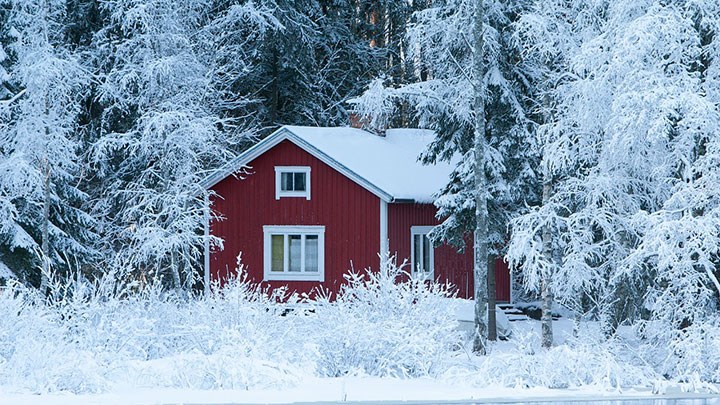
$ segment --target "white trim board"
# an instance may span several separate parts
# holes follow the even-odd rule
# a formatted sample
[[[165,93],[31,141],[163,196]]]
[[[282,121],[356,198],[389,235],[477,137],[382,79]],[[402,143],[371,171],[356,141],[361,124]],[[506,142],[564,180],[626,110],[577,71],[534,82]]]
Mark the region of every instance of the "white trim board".
[[[380,198],[380,211],[379,215],[380,217],[379,221],[380,237],[379,253],[381,258],[383,258],[389,255],[389,247],[388,224],[388,203]]]

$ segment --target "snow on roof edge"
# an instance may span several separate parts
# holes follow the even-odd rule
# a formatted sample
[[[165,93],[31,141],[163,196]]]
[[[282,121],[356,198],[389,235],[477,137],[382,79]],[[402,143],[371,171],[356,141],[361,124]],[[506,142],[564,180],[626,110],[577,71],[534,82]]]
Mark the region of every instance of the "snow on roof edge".
[[[393,195],[380,188],[360,175],[349,169],[341,163],[334,159],[305,140],[293,131],[293,126],[283,125],[268,136],[257,143],[200,181],[200,186],[207,190],[226,178],[240,170],[243,166],[253,160],[281,142],[287,139],[292,141],[296,145],[312,155],[345,175],[380,198],[388,202],[394,199]],[[373,135],[368,132],[363,130],[359,130],[368,134]]]
[[[388,202],[397,200],[431,203],[447,180],[451,169],[450,164],[423,165],[418,161],[419,153],[425,149],[434,136],[434,131],[426,129],[400,128],[388,129],[384,137],[379,136],[365,130],[348,126],[342,127],[321,127],[284,125],[203,179],[199,185],[204,189],[208,189],[242,169],[242,167],[286,139],[330,166],[380,198]],[[338,148],[337,141],[341,137],[328,136],[343,133],[342,140],[355,141],[383,150],[396,151],[399,145],[402,152],[408,144],[414,147],[412,154],[405,153],[404,159],[397,168],[404,168],[406,177],[397,179],[389,179],[367,170],[365,165],[358,165],[357,159],[348,159],[348,154],[342,148]],[[387,173],[396,172],[395,167],[388,167]],[[427,176],[431,177],[431,187],[426,184]],[[357,155],[357,150],[353,149],[350,155]],[[385,159],[385,164],[393,159]]]

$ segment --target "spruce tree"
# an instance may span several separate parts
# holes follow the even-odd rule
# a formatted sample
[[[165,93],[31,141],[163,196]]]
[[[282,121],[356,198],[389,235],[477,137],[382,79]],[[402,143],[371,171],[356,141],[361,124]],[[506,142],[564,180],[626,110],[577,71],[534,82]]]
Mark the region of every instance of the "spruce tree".
[[[476,232],[476,245],[484,245],[488,253],[478,255],[485,268],[476,284],[481,290],[487,284],[485,273],[494,276],[494,270],[488,257],[501,255],[505,244],[507,222],[515,212],[522,211],[525,203],[537,199],[535,166],[537,158],[532,135],[534,124],[529,113],[528,97],[533,89],[533,72],[525,69],[520,59],[520,50],[513,40],[512,24],[523,9],[523,2],[486,2],[482,11],[482,24],[476,20],[476,2],[458,0],[435,4],[415,13],[407,35],[408,58],[413,60],[415,75],[412,81],[398,85],[373,83],[367,92],[356,100],[356,111],[371,118],[369,127],[383,127],[400,107],[407,108],[413,123],[436,131],[436,139],[421,158],[427,164],[460,156],[459,161],[446,187],[439,191],[435,204],[442,222],[431,234],[435,242],[448,241],[460,248],[464,247],[465,235],[475,230],[478,224],[476,212],[478,202],[487,204],[487,212],[479,205],[480,217],[488,219],[487,231]],[[483,149],[480,174],[475,171],[477,145]],[[476,59],[478,54],[475,45],[482,38],[482,61]],[[479,29],[483,29],[482,37],[471,36]],[[484,139],[475,137],[479,127]],[[482,184],[478,187],[477,178],[486,179]]]

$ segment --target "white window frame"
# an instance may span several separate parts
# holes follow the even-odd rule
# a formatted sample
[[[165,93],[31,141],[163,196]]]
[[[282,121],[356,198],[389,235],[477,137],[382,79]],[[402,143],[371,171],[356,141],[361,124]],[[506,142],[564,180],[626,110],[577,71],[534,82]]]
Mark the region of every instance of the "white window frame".
[[[325,278],[324,273],[325,257],[324,253],[325,231],[325,226],[296,226],[284,225],[282,226],[270,225],[263,226],[264,241],[263,245],[264,261],[264,281],[314,281],[323,282]],[[292,272],[288,271],[289,259],[288,234],[298,235],[297,234],[303,235],[302,241],[308,235],[318,235],[318,272]],[[272,272],[272,235],[285,235],[284,249],[285,251],[284,272]],[[301,265],[304,270],[305,264],[305,243],[301,244]]]
[[[308,166],[275,166],[275,179],[276,201],[283,197],[296,197],[305,198],[310,201],[311,197],[311,168]],[[281,186],[282,174],[284,173],[304,173],[306,177],[306,191],[283,191]]]
[[[415,235],[423,235],[426,237],[429,232],[435,227],[433,226],[411,226],[410,250],[411,254],[411,271],[412,275],[416,277],[419,275],[416,267],[416,263],[414,245],[414,241]],[[435,268],[434,267],[434,254],[435,248],[433,245],[431,240],[430,243],[430,253],[429,258],[430,266],[430,270],[423,272],[425,279],[432,280],[434,279]],[[423,247],[421,243],[421,250]]]

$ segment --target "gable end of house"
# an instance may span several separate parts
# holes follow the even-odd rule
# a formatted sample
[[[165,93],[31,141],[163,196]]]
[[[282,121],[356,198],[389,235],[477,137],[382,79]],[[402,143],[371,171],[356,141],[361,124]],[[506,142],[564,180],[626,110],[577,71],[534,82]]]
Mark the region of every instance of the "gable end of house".
[[[283,141],[288,140],[303,150],[339,172],[384,201],[387,202],[393,202],[394,198],[391,194],[383,190],[360,175],[345,166],[308,142],[296,135],[289,129],[285,127],[281,127],[269,136],[256,144],[201,181],[200,185],[203,189],[208,190],[229,176],[239,172],[249,163],[264,153],[268,151]]]

